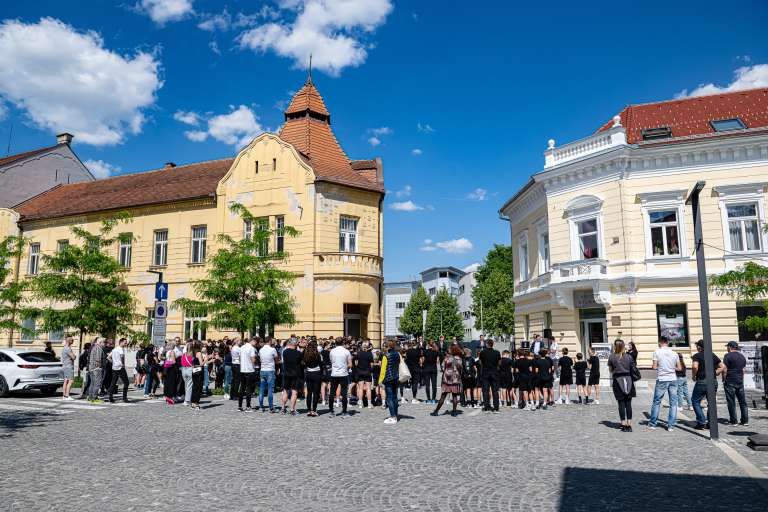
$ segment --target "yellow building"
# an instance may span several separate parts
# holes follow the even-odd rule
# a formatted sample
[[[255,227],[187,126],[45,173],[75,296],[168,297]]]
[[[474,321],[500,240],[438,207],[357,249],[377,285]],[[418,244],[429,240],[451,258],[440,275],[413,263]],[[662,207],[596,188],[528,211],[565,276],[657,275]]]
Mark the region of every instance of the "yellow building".
[[[590,346],[613,341],[616,337],[634,341],[640,351],[639,364],[648,368],[660,334],[670,338],[674,348],[689,357],[702,333],[691,209],[684,201],[697,180],[706,180],[701,201],[707,272],[709,276],[733,269],[750,260],[764,265],[768,259],[768,235],[763,230],[766,220],[766,188],[768,184],[768,88],[627,107],[592,136],[557,147],[551,140],[546,151],[544,167],[499,210],[510,223],[515,269],[516,338],[521,341],[550,330],[561,347],[583,352]],[[728,340],[755,341],[755,335],[738,324],[747,316],[764,313],[761,306],[736,303],[733,298],[710,293],[712,335],[716,353],[722,354]]]
[[[69,227],[80,226],[97,231],[100,220],[117,211],[127,211],[134,219],[119,230],[132,233],[134,242],[110,250],[127,270],[125,280],[139,303],[140,313],[152,316],[155,276],[147,270],[162,271],[169,286],[169,302],[183,297],[194,298],[193,281],[206,275],[206,257],[217,250],[216,234],[227,233],[237,237],[258,226],[244,226],[242,219],[229,211],[228,205],[237,201],[276,232],[270,243],[269,251],[285,251],[290,255],[282,265],[297,275],[291,292],[296,302],[297,325],[276,327],[276,337],[305,333],[321,337],[346,335],[368,337],[377,344],[382,338],[381,301],[383,254],[382,204],[384,192],[381,160],[350,160],[339,145],[331,129],[330,115],[311,78],[293,98],[279,134],[263,133],[232,158],[182,165],[167,164],[161,169],[90,182],[58,186],[10,209],[0,210],[0,227],[8,234],[17,230],[30,242],[19,264],[20,279],[42,271],[40,255],[53,252],[72,236]],[[168,319],[167,336],[214,338],[228,333],[202,330],[202,319],[171,309]],[[7,345],[61,340],[62,333],[41,333],[33,339],[19,339],[18,332],[12,338],[6,334]],[[292,226],[300,232],[299,237],[279,237],[280,226]]]

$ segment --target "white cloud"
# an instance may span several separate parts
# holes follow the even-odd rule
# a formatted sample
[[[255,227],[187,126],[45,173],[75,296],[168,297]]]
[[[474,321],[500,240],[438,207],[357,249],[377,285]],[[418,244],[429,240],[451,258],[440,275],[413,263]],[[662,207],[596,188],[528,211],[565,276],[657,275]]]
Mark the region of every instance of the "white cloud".
[[[393,131],[392,129],[386,126],[382,127],[376,128],[372,128],[368,129],[368,132],[371,133],[376,136],[383,136],[390,135],[394,132]]]
[[[478,261],[467,266],[462,270],[467,273],[476,272],[479,268],[481,265]]]
[[[213,116],[207,119],[207,130],[185,131],[184,135],[191,141],[200,142],[210,137],[226,144],[241,148],[248,144],[255,137],[264,131],[257,117],[251,109],[243,104],[236,109],[233,108],[230,113]]]
[[[218,54],[216,55],[221,55],[221,51],[220,50],[218,44],[216,40],[213,40],[209,42],[209,47],[213,53]]]
[[[110,164],[101,160],[94,160],[90,159],[83,162],[84,164],[97,179],[103,179],[120,172],[121,167]]]
[[[477,188],[467,195],[468,199],[476,201],[483,201],[487,199],[487,195],[488,191],[482,188]]]
[[[200,115],[193,111],[184,111],[180,110],[174,113],[173,118],[177,121],[193,126],[197,126],[200,121]]]
[[[440,250],[453,254],[462,254],[471,251],[474,247],[471,241],[465,238],[460,238],[438,242],[434,242],[430,239],[425,239],[423,245],[419,249],[420,251],[429,252]]]
[[[426,133],[433,133],[435,130],[428,124],[417,123],[417,129],[419,132]]]
[[[190,15],[194,12],[192,2],[192,0],[142,0],[135,6],[138,11],[149,16],[152,21],[161,26],[168,22],[178,21],[183,19]]]
[[[411,150],[412,155],[416,156],[420,156],[424,153],[423,152],[422,150],[418,148],[415,148]]]
[[[202,16],[203,20],[197,26],[202,30],[210,32],[219,31],[228,31],[232,23],[232,18],[226,8],[219,14],[203,14]]]
[[[373,137],[368,138],[368,142],[371,146],[375,147],[380,145],[381,144],[381,140],[377,137],[375,136],[371,136]]]
[[[768,64],[756,64],[752,66],[744,66],[739,68],[734,71],[734,78],[732,82],[725,86],[718,86],[712,83],[702,84],[697,87],[689,93],[687,89],[676,94],[675,98],[682,98],[730,92],[762,87],[768,87]]]
[[[405,185],[402,189],[395,192],[396,197],[400,198],[403,197],[407,197],[411,195],[412,191],[412,187],[409,185]]]
[[[91,31],[79,32],[69,25],[52,18],[43,18],[37,23],[27,24],[17,20],[7,20],[0,24],[0,96],[25,112],[37,127],[54,132],[68,131],[76,136],[75,141],[98,146],[119,144],[124,140],[126,133],[139,134],[145,121],[143,110],[156,102],[156,94],[163,84],[159,76],[160,63],[149,53],[137,52],[132,56],[123,56],[104,48],[104,41],[98,33]]]
[[[398,211],[412,212],[417,211],[424,210],[425,207],[415,204],[412,200],[408,200],[403,202],[394,202],[390,204],[390,209]]]
[[[362,39],[381,25],[393,8],[392,0],[282,0],[279,5],[283,11],[280,18],[244,32],[238,38],[241,47],[258,52],[274,51],[278,55],[293,59],[295,67],[302,68],[307,65],[310,55],[314,56],[312,66],[336,77],[345,67],[361,65],[366,59],[368,46]]]

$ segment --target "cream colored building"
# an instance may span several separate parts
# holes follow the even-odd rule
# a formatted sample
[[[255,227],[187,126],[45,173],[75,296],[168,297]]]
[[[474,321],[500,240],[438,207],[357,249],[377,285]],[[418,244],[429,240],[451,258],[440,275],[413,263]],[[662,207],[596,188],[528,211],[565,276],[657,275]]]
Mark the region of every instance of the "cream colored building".
[[[543,168],[499,210],[502,217],[509,221],[515,266],[516,339],[525,340],[549,328],[561,347],[583,352],[592,344],[610,342],[618,337],[635,342],[640,352],[639,365],[648,368],[660,334],[668,336],[676,349],[689,356],[702,332],[693,239],[692,211],[684,201],[697,180],[706,180],[701,201],[707,272],[709,276],[735,268],[747,261],[768,262],[768,236],[765,232],[768,173],[768,88],[628,107],[591,136],[560,146],[550,139]],[[739,325],[738,321],[763,309],[710,293],[711,323],[715,352],[723,354],[726,341],[737,339],[755,341],[755,335]]]
[[[291,291],[296,303],[297,324],[277,326],[275,335],[283,338],[291,333],[316,335],[321,337],[346,335],[367,337],[378,343],[382,336],[381,296],[383,256],[382,204],[384,193],[381,160],[350,160],[337,142],[331,129],[329,112],[313,83],[309,79],[285,112],[286,121],[279,134],[263,133],[232,158],[178,166],[168,164],[162,169],[84,183],[59,186],[0,213],[0,230],[20,232],[30,242],[19,264],[19,279],[44,271],[39,255],[56,251],[59,245],[74,238],[69,229],[75,225],[97,230],[100,220],[117,211],[128,211],[133,221],[120,227],[120,231],[133,233],[134,242],[110,249],[126,270],[126,282],[139,303],[139,312],[151,317],[156,277],[147,270],[162,271],[169,286],[171,302],[182,297],[194,297],[193,282],[206,274],[208,257],[217,251],[217,234],[224,232],[239,238],[259,226],[245,226],[243,220],[229,211],[229,205],[237,201],[277,233],[270,241],[269,251],[285,251],[290,255],[283,266],[297,275]],[[201,319],[172,308],[168,316],[167,336],[214,338],[230,332],[203,331]],[[11,339],[6,332],[4,344],[35,343],[60,340],[62,333],[41,333],[33,339],[21,340],[16,332]],[[281,226],[292,226],[301,233],[297,238],[278,236]]]

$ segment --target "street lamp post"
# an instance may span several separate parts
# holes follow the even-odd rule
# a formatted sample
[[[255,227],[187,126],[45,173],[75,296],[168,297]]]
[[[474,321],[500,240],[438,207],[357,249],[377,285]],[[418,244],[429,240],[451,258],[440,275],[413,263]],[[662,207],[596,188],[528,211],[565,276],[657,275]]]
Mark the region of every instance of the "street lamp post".
[[[698,283],[704,347],[705,376],[707,387],[708,417],[711,440],[719,440],[719,433],[716,399],[715,376],[715,369],[713,363],[713,355],[708,292],[708,286],[706,270],[699,196],[705,185],[705,181],[698,181],[686,200],[686,204],[691,205],[694,224],[694,237],[696,252]]]

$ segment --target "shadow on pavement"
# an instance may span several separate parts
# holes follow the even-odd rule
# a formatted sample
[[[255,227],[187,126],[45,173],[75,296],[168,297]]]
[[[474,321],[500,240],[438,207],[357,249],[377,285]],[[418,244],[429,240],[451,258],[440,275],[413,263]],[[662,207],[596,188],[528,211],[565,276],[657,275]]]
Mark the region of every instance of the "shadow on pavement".
[[[17,433],[32,428],[44,426],[50,423],[63,421],[64,419],[62,415],[55,412],[39,411],[0,411],[0,439],[8,439],[12,437]]]
[[[612,511],[628,512],[632,511],[679,510],[733,511],[748,512],[765,511],[768,506],[768,495],[757,479],[744,477],[712,476],[656,472],[654,473],[569,467],[564,469],[558,511],[563,512]]]

